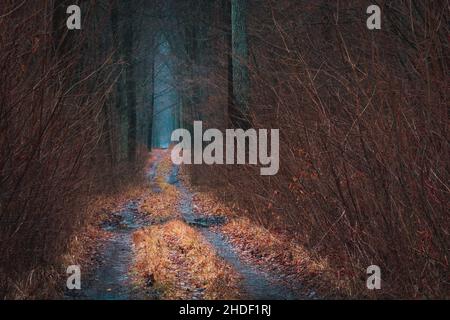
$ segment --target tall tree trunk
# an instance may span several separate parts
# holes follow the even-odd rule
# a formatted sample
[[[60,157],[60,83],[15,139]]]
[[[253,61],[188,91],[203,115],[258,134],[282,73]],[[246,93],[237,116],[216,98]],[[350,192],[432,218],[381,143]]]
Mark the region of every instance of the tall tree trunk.
[[[226,115],[229,120],[231,120],[231,116],[233,113],[234,108],[233,99],[233,71],[232,48],[232,34],[231,27],[232,23],[231,18],[231,0],[222,0],[223,19],[226,30],[225,31],[225,37],[224,41],[227,63],[227,106]]]
[[[125,82],[127,102],[128,126],[128,159],[130,163],[134,164],[136,159],[137,139],[136,140],[137,135],[136,128],[137,124],[136,101],[136,93],[135,70],[135,62],[133,56],[133,43],[134,45],[133,36],[134,38],[133,26],[134,18],[133,1],[128,1],[128,13],[125,25],[125,29],[123,42],[124,50],[124,57],[126,65],[125,70]]]
[[[118,113],[118,147],[115,155],[117,160],[120,162],[124,157],[124,150],[128,150],[126,137],[124,135],[124,126],[127,121],[127,118],[124,91],[124,76],[121,67],[117,76],[117,81],[115,85],[115,106]],[[111,18],[112,40],[112,44],[114,51],[113,59],[118,67],[123,53],[122,35],[121,35],[123,31],[120,25],[121,15],[121,9],[119,5],[119,0],[110,0],[111,11],[110,20]]]
[[[153,52],[153,53],[151,61],[150,82],[151,80],[150,89],[151,89],[148,114],[149,115],[147,133],[147,146],[150,152],[153,146],[153,120],[154,120],[153,116],[154,110],[155,88],[155,52]],[[154,50],[153,45],[152,46],[152,50]]]
[[[194,76],[194,61],[196,48],[195,37],[195,28],[194,21],[190,18],[188,22],[185,27],[185,40],[186,62],[186,66],[185,75],[188,79],[192,80]],[[192,126],[195,119],[194,108],[195,108],[194,101],[194,97],[195,93],[194,89],[194,85],[191,80],[186,89],[185,87],[183,91],[184,99],[183,107],[185,114],[187,126],[188,130],[192,131]]]
[[[242,127],[247,127],[249,122],[248,113],[248,108],[250,89],[250,83],[248,65],[249,56],[247,26],[248,0],[231,0],[231,15],[232,37],[232,72],[233,94],[234,110],[231,111],[232,122],[235,126]]]

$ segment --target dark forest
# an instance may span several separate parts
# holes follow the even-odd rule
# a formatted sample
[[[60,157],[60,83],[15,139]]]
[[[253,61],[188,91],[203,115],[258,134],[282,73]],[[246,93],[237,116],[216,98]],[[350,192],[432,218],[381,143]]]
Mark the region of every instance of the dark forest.
[[[445,0],[347,0],[341,1],[313,0],[44,0],[34,1],[0,0],[0,298],[5,299],[351,299],[444,299],[449,297],[449,76],[449,2]],[[208,141],[217,141],[216,162],[173,164],[175,145],[172,134],[179,128],[192,135],[192,145],[207,152]],[[227,147],[217,139],[229,129],[249,134],[242,141],[242,161],[226,165],[218,160]],[[261,175],[263,147],[280,161],[276,174]],[[216,138],[196,141],[196,122]],[[81,289],[77,288],[76,274],[81,269]],[[259,142],[257,153],[252,148],[252,138]]]

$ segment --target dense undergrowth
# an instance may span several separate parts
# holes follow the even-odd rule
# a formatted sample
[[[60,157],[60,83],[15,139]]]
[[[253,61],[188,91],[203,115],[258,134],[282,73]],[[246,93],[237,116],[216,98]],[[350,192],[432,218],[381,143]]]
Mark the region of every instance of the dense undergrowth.
[[[288,234],[315,256],[326,259],[339,281],[347,283],[347,294],[352,297],[425,298],[448,297],[449,190],[448,51],[448,12],[447,1],[377,1],[383,12],[382,30],[374,32],[367,30],[365,10],[370,3],[366,1],[331,2],[327,1],[265,1],[261,5],[250,6],[249,27],[251,92],[249,120],[255,128],[280,128],[280,171],[275,177],[261,177],[256,166],[204,166],[191,171],[198,185],[212,191],[242,215],[267,228]],[[207,87],[211,94],[202,103],[201,115],[215,125],[212,106],[223,106],[227,104],[226,57],[217,56],[217,71],[209,75],[209,82],[205,83],[203,78],[187,77],[188,83],[197,82],[200,87]],[[373,264],[380,266],[382,273],[382,290],[369,292],[366,287],[366,268]],[[218,41],[217,46],[222,49],[225,43]]]

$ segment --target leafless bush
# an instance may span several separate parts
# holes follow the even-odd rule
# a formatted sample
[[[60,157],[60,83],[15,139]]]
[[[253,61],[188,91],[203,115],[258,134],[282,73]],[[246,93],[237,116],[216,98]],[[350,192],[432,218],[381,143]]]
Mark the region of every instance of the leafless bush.
[[[448,296],[449,177],[448,118],[448,1],[378,1],[383,13],[382,31],[369,31],[366,26],[366,9],[371,3],[364,1],[252,1],[250,23],[252,110],[252,124],[259,128],[281,128],[281,172],[274,177],[260,177],[255,167],[233,168],[208,168],[210,180],[218,185],[217,192],[222,195],[226,186],[228,200],[236,202],[257,221],[292,234],[313,252],[328,259],[337,276],[347,284],[347,294],[354,296],[432,298]],[[380,265],[383,273],[383,289],[380,293],[367,291],[364,272],[370,264]],[[216,105],[222,105],[226,95],[226,74],[223,69],[213,81],[223,82],[215,92]]]
[[[58,269],[61,256],[66,251],[72,235],[82,226],[86,217],[84,208],[90,195],[110,189],[117,182],[116,175],[130,170],[120,163],[120,115],[114,107],[113,87],[122,66],[112,59],[113,52],[108,45],[112,40],[100,11],[109,9],[83,3],[83,23],[91,32],[69,32],[65,26],[65,6],[61,25],[56,23],[61,17],[55,15],[56,5],[63,1],[17,1],[7,0],[2,2],[0,13],[0,175],[0,296],[9,298],[44,297],[53,294],[56,278],[63,270]],[[103,16],[109,19],[108,11],[104,11]]]

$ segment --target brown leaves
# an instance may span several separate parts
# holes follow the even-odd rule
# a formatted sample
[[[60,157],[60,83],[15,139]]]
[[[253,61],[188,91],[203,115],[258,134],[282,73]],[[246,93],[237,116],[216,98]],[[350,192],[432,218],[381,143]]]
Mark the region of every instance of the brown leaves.
[[[216,256],[215,251],[197,231],[180,220],[173,220],[165,224],[151,227],[134,236],[138,250],[135,268],[140,275],[141,279],[147,279],[151,273],[153,287],[159,289],[163,299],[190,299],[194,298],[217,299],[228,299],[238,297],[237,282],[237,276],[232,269]]]

